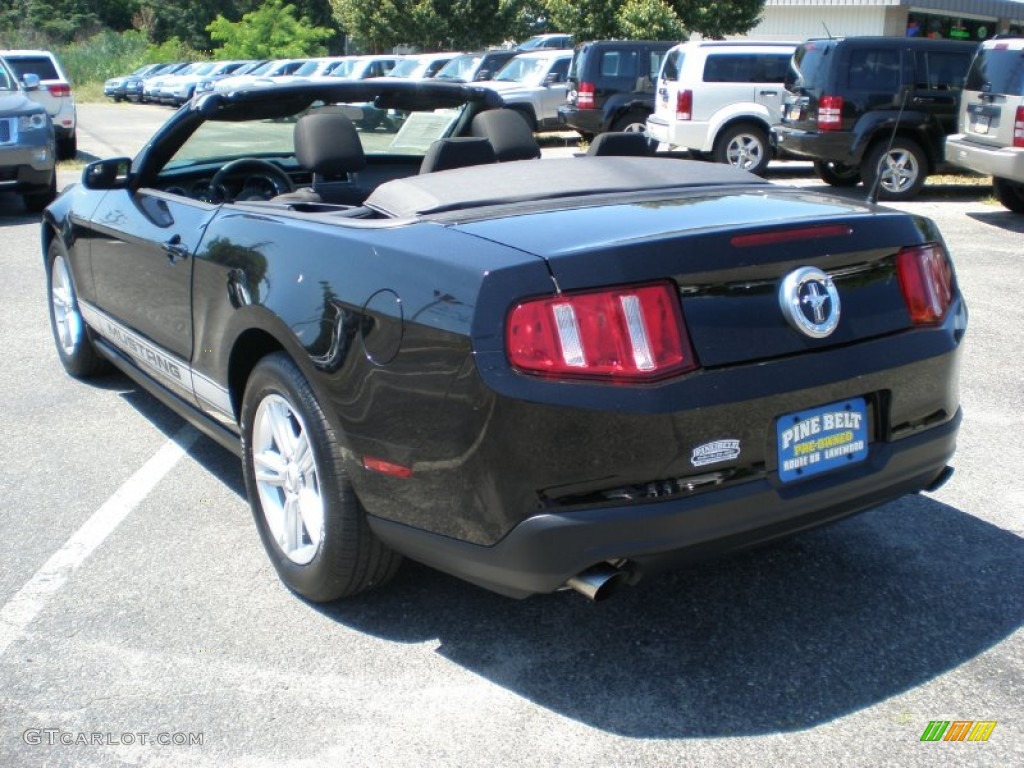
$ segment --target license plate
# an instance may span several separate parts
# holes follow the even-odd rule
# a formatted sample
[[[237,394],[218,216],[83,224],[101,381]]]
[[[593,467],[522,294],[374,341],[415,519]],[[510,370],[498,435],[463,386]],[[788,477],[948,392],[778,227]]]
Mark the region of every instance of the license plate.
[[[867,406],[864,398],[854,398],[783,416],[777,421],[777,438],[779,477],[783,483],[803,479],[863,461],[868,455]]]
[[[787,109],[787,119],[791,121],[799,121],[801,114],[801,109],[799,105],[790,105]]]
[[[979,134],[988,134],[990,126],[990,117],[987,115],[975,115],[972,120],[972,131]]]

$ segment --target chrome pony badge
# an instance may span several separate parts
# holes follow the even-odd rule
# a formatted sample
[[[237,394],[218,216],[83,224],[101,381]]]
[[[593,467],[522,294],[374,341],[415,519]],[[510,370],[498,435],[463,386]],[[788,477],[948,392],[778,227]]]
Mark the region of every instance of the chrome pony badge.
[[[830,335],[837,327],[840,315],[840,302],[838,293],[831,278],[821,270],[813,267],[802,267],[787,275],[782,282],[779,291],[779,302],[783,315],[794,329],[812,338],[824,338]]]

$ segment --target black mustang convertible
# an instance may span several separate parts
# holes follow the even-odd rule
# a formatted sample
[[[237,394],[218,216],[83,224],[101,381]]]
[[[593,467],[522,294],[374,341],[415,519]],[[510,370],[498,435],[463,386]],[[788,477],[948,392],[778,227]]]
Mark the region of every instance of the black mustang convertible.
[[[599,137],[585,156],[544,160],[524,122],[487,89],[449,84],[364,81],[260,87],[199,97],[178,111],[135,158],[96,161],[44,214],[42,237],[53,332],[59,358],[70,375],[87,379],[114,365],[217,441],[239,453],[256,525],[274,566],[290,588],[314,602],[339,599],[385,582],[406,556],[515,598],[571,586],[595,599],[674,562],[763,542],[841,518],[945,481],[960,419],[957,372],[967,313],[944,242],[932,221],[880,207],[774,185],[729,167],[648,156],[627,134]]]

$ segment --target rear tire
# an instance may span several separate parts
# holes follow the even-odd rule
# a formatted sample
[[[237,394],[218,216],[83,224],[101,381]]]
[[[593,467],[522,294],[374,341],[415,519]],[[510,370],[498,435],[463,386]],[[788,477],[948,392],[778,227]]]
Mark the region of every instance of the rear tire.
[[[897,201],[910,199],[917,195],[924,184],[928,174],[927,159],[921,147],[913,140],[897,136],[890,145],[884,141],[879,141],[870,148],[861,165],[861,176],[866,187],[871,190],[876,183],[876,177],[880,176],[878,183],[878,198]]]
[[[751,123],[742,123],[730,127],[715,141],[714,158],[716,162],[723,163],[761,176],[765,172],[771,156],[767,135],[763,129]]]
[[[814,161],[814,170],[820,179],[831,186],[838,187],[852,187],[857,185],[862,179],[858,168],[831,161]]]
[[[262,542],[281,579],[290,588],[312,602],[326,602],[353,595],[387,582],[397,570],[402,557],[382,544],[370,530],[365,513],[347,477],[337,436],[304,376],[285,353],[274,353],[262,359],[255,367],[245,389],[241,413],[243,471],[249,501]]]
[[[623,115],[614,121],[610,129],[615,132],[638,132],[646,135],[646,124],[647,114],[639,111],[634,110]]]
[[[49,313],[52,332],[58,356],[66,372],[75,378],[86,379],[100,375],[109,369],[109,363],[97,353],[92,343],[90,332],[81,315],[70,269],[64,251],[57,241],[52,241],[48,249],[46,269]]]
[[[993,188],[995,196],[1004,207],[1011,211],[1018,213],[1024,213],[1024,183],[1017,182],[1001,178],[993,177]]]

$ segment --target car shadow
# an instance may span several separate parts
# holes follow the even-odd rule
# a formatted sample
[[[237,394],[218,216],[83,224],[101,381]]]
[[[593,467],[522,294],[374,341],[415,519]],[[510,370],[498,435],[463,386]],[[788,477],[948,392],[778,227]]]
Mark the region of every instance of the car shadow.
[[[40,221],[40,214],[27,211],[20,195],[7,192],[0,192],[0,226],[12,226],[28,224]]]
[[[1004,229],[1008,231],[1019,233],[1024,233],[1024,215],[1003,209],[997,209],[990,212],[969,212],[965,215],[981,223]]]
[[[332,604],[309,606],[339,625],[399,644],[436,643],[439,655],[478,676],[544,708],[594,728],[632,738],[703,738],[790,732],[809,728],[875,705],[928,682],[998,644],[1024,625],[1024,539],[924,495],[912,495],[832,526],[767,546],[654,576],[598,605],[569,590],[519,601],[494,594],[408,560],[393,582],[378,590]],[[239,459],[204,437],[188,453],[245,500]],[[169,437],[183,421],[144,391],[133,390],[120,395]]]

